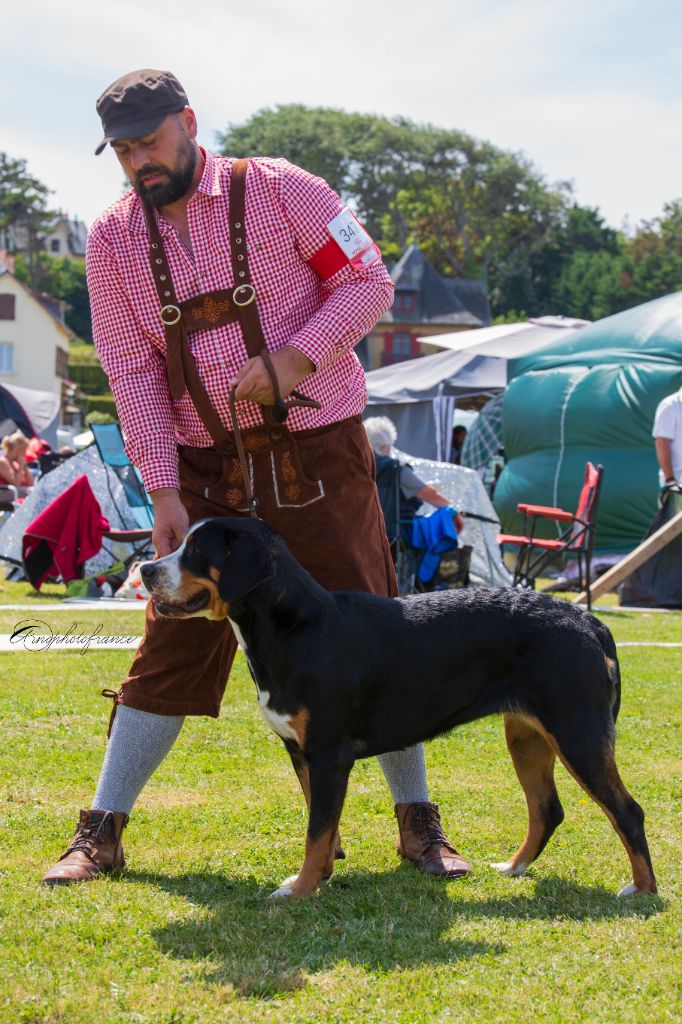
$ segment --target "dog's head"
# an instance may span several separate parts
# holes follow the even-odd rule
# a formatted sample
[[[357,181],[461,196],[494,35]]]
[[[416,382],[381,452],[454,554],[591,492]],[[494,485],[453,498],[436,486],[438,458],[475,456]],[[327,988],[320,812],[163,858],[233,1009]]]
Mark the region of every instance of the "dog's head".
[[[204,520],[192,526],[177,550],[157,560],[143,563],[140,569],[143,580],[152,597],[156,612],[162,616],[183,618],[200,615],[217,621],[229,617],[231,605],[247,595],[272,574],[274,532],[259,520],[231,517]]]

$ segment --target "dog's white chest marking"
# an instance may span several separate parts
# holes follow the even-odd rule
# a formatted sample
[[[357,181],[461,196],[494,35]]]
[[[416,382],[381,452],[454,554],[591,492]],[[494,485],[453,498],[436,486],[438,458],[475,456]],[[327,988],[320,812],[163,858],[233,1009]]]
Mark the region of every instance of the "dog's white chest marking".
[[[258,689],[258,703],[261,714],[264,720],[277,735],[284,739],[290,739],[298,742],[298,738],[297,734],[290,723],[290,717],[287,715],[283,715],[269,708],[268,704],[270,696],[269,691],[262,690]]]
[[[256,682],[258,694],[258,705],[262,716],[267,725],[278,735],[284,739],[290,739],[298,742],[298,736],[290,723],[289,716],[281,714],[269,708],[270,692],[265,690],[261,690]],[[248,652],[244,638],[237,624],[230,618],[230,623],[240,646],[248,662]]]

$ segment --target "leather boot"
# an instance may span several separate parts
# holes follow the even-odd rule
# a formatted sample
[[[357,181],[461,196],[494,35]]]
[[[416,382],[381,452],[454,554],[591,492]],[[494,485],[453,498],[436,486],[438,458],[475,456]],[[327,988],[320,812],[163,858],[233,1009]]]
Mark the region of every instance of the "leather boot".
[[[398,822],[400,837],[397,849],[399,855],[415,863],[420,871],[426,874],[436,875],[452,878],[464,877],[472,871],[471,867],[448,841],[443,830],[437,804],[424,802],[422,803],[402,803],[395,805],[395,812]]]
[[[80,811],[80,820],[73,839],[67,850],[55,865],[47,871],[42,880],[44,885],[67,884],[94,879],[100,875],[125,866],[124,854],[121,840],[123,831],[128,822],[128,815],[123,813],[91,809]]]

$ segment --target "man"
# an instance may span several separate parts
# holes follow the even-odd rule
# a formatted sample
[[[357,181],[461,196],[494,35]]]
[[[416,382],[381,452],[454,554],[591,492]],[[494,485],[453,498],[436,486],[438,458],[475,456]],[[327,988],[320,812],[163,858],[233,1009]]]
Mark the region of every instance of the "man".
[[[662,488],[678,490],[682,482],[682,387],[675,393],[670,395],[661,401],[657,408],[652,433],[655,440],[656,453],[659,466],[659,479]]]
[[[326,183],[281,159],[256,158],[248,162],[213,156],[197,146],[197,121],[181,85],[169,71],[142,70],[116,80],[96,104],[105,133],[97,153],[110,144],[133,187],[93,224],[88,240],[87,269],[95,343],[114,394],[130,460],[138,467],[155,506],[154,544],[159,557],[179,547],[190,523],[208,516],[244,514],[257,506],[264,520],[284,535],[295,557],[328,589],[354,588],[394,596],[396,585],[373,479],[373,460],[360,419],[366,396],[363,373],[352,348],[392,303],[392,285],[376,246]],[[204,619],[160,619],[149,602],[144,639],[114,703],[109,743],[92,808],[82,811],[75,838],[62,858],[44,877],[45,884],[83,881],[124,865],[121,834],[140,791],[173,745],[186,715],[217,715],[237,645],[230,627]],[[471,869],[444,837],[436,805],[429,802],[421,746],[379,758],[393,795],[400,832],[399,852],[428,873],[460,878]],[[296,395],[285,426],[285,398]],[[236,384],[234,423],[229,394]]]

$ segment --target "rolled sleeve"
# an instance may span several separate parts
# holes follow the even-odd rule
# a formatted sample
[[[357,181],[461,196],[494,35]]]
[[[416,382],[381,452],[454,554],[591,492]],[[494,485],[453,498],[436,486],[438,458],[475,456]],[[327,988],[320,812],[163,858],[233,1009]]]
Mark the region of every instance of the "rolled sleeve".
[[[93,340],[112,392],[124,436],[126,452],[132,463],[138,468],[148,492],[163,487],[179,487],[177,447],[165,362],[160,352],[146,335],[134,313],[114,253],[96,224],[88,237],[86,264],[93,328]]]

